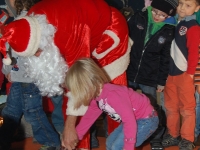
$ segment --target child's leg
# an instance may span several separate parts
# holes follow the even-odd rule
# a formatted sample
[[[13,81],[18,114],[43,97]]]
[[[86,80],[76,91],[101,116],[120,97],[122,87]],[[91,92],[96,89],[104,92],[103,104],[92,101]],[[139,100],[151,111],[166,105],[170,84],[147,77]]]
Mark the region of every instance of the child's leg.
[[[48,119],[47,118],[47,117],[43,110],[42,103],[42,97],[41,97],[39,89],[32,83],[21,83],[22,89],[23,89],[24,101],[24,116],[27,122],[28,122],[32,125],[33,133],[35,138],[39,143],[47,146],[51,146],[56,147],[60,145],[59,135],[55,132]]]
[[[196,102],[196,120],[195,135],[195,136],[196,141],[200,133],[200,96],[198,92],[196,90],[195,94]]]
[[[54,109],[51,116],[52,122],[57,132],[61,134],[63,132],[64,124],[64,119],[62,109],[63,99],[63,95],[58,95],[60,96],[55,96],[51,97],[51,100],[54,106]]]
[[[107,137],[106,144],[106,150],[122,150],[124,145],[124,138],[123,127],[122,123]]]
[[[182,120],[181,133],[181,137],[191,142],[195,141],[194,140],[195,119],[195,111],[196,103],[194,95],[195,91],[195,88],[193,83],[193,79],[187,73],[183,73],[185,74],[182,74],[178,81],[179,81],[178,88],[179,88],[178,93],[178,94],[180,101],[179,103],[180,113],[182,116]]]
[[[154,117],[150,118],[137,120],[137,130],[136,143],[136,147],[140,146],[142,143],[154,133],[158,126],[159,121],[158,118],[159,117]],[[108,137],[106,141],[106,150],[122,150],[124,145],[124,137],[123,126],[121,123],[120,126],[113,131]]]
[[[11,144],[12,140],[12,138],[19,124],[20,119],[22,114],[22,103],[21,90],[19,84],[20,83],[13,83],[11,87],[10,92],[7,99],[6,105],[3,109],[2,111],[2,115],[4,120],[3,124],[0,129],[0,145],[4,147],[4,146],[8,148]]]
[[[171,136],[175,138],[179,136],[181,134],[179,133],[180,127],[180,122],[179,105],[179,100],[178,96],[177,81],[176,76],[168,76],[168,77],[165,88],[164,93],[165,104],[167,120],[167,124],[168,132]]]
[[[158,126],[159,121],[158,117],[151,117],[153,118],[141,119],[137,120],[137,125],[138,127],[137,132],[136,147],[140,146],[143,142],[151,136],[156,130]]]

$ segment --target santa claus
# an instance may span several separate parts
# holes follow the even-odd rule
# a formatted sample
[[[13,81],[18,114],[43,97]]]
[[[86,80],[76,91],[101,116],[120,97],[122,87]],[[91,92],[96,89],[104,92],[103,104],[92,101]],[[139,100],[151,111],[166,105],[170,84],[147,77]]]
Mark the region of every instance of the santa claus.
[[[63,84],[67,68],[71,66],[77,58],[86,57],[91,57],[107,72],[113,83],[126,85],[126,76],[125,71],[129,62],[129,55],[131,43],[128,36],[128,29],[124,17],[115,9],[107,5],[104,1],[100,0],[42,0],[42,1],[33,6],[28,13],[28,15],[9,24],[4,29],[4,33],[0,40],[0,49],[4,56],[3,62],[6,64],[12,63],[6,53],[5,43],[8,42],[18,56],[23,56],[26,60],[27,76],[32,77],[40,90],[42,95],[52,96],[58,94],[62,94],[63,90],[61,86]],[[83,106],[78,110],[73,110],[73,99],[69,92],[65,95],[69,96],[66,114],[70,116],[67,118],[63,135],[63,145],[69,149],[74,148],[74,144],[76,140],[75,123],[77,116],[81,116],[87,111],[87,107]],[[113,130],[117,125],[110,121],[109,122],[109,132]],[[78,146],[84,148],[88,148],[90,147],[86,144]]]

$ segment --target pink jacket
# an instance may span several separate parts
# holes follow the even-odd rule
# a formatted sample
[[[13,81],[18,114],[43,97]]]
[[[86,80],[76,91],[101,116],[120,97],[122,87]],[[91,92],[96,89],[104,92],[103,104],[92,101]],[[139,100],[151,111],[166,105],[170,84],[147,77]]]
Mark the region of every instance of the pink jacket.
[[[131,88],[127,88],[126,86],[122,86],[108,83],[103,86],[103,87],[101,95],[95,99],[91,101],[87,111],[76,128],[78,135],[79,139],[82,139],[85,134],[93,123],[99,117],[102,112],[106,112],[111,118],[119,122],[123,122],[124,132],[124,148],[127,150],[132,150],[134,147],[136,142],[137,124],[136,120],[143,118],[147,118],[148,116],[152,114],[153,108],[153,107],[150,103],[149,99],[144,95],[132,90]],[[128,140],[131,139],[133,140]]]

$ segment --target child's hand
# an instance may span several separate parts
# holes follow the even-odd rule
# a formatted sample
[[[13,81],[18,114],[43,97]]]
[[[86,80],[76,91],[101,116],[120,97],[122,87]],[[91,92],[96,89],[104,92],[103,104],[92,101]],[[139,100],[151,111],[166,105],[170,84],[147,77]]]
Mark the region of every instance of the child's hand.
[[[196,88],[197,93],[198,92],[199,95],[200,93],[200,85],[197,85]]]
[[[11,80],[11,74],[10,73],[6,75],[5,76],[9,82],[13,82]]]
[[[189,74],[189,75],[193,80],[194,75]]]
[[[39,57],[41,54],[42,50],[40,49],[38,49],[34,55],[37,57]]]
[[[162,92],[164,90],[164,86],[158,85],[157,88],[157,92]]]

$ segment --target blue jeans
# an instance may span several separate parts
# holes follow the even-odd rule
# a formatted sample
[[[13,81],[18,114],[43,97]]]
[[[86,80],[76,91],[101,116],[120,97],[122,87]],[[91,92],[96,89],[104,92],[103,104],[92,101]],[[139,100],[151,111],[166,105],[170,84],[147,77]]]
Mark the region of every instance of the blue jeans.
[[[8,97],[6,105],[3,110],[2,113],[3,118],[5,118],[5,125],[3,122],[3,126],[0,129],[0,140],[2,140],[2,137],[5,142],[11,142],[6,140],[12,139],[14,129],[11,134],[10,127],[12,123],[13,128],[16,128],[19,124],[22,114],[24,114],[24,116],[27,122],[31,124],[34,136],[37,141],[41,144],[49,146],[53,146],[55,147],[60,145],[60,140],[58,135],[54,130],[49,121],[46,115],[43,110],[42,103],[42,97],[41,97],[39,89],[32,83],[25,83],[13,82]],[[11,137],[6,136],[6,138],[3,137],[7,134]]]
[[[128,81],[128,86],[134,89],[134,90],[141,89],[142,91],[142,93],[147,94],[151,94],[149,95],[153,96],[153,98],[157,99],[156,88],[154,87],[141,84],[136,83],[134,82]]]
[[[166,114],[166,110],[164,102],[164,92],[160,92],[160,104],[162,107],[162,108]]]
[[[195,94],[196,102],[196,119],[195,134],[195,138],[198,137],[199,133],[200,135],[200,96],[196,90]]]
[[[135,90],[140,89],[142,90],[142,93],[151,95],[152,98],[149,97],[149,98],[151,102],[151,103],[158,112],[160,124],[159,127],[156,132],[152,135],[151,140],[156,139],[161,139],[164,133],[166,126],[165,128],[166,124],[166,117],[162,110],[166,111],[165,110],[164,103],[164,96],[163,92],[161,93],[160,94],[161,100],[160,105],[161,103],[162,108],[158,105],[157,100],[156,88],[154,87],[141,84],[136,83],[134,82],[128,81],[128,83],[129,87],[130,87]]]
[[[52,122],[55,128],[58,133],[62,133],[63,132],[64,124],[64,119],[62,109],[63,99],[63,95],[58,95],[60,96],[55,96],[51,97],[51,100],[54,106],[54,109],[51,116]]]
[[[137,128],[136,143],[135,147],[137,147],[141,145],[146,139],[152,135],[157,128],[158,126],[158,121],[159,123],[158,117],[151,117],[153,118],[149,118],[141,119],[137,120]],[[122,150],[124,146],[124,136],[123,127],[123,123],[121,123],[108,137],[106,141],[106,150]]]
[[[149,95],[153,96],[153,98],[157,99],[156,88],[154,87],[149,86],[141,84],[136,83],[134,82],[128,81],[129,88],[130,87],[134,89],[134,90],[141,89],[142,91],[142,93],[147,94],[151,94]],[[164,110],[165,113],[166,111],[164,104],[164,94],[162,91],[160,94],[160,105],[161,105],[163,110]]]

